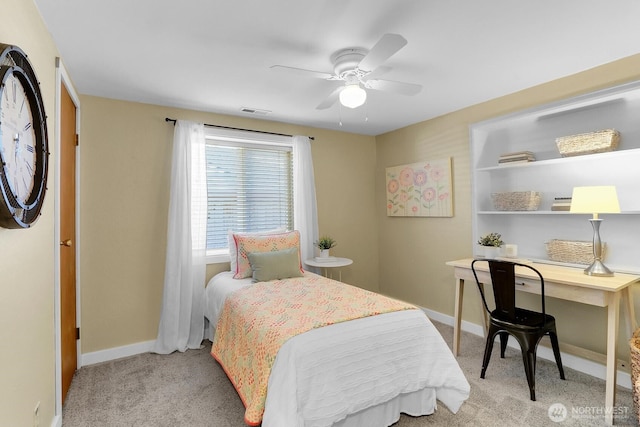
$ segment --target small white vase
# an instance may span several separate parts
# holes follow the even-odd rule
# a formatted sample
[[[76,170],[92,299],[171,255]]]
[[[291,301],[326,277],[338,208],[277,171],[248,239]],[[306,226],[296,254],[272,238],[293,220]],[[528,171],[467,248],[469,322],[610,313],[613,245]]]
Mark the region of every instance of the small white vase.
[[[322,258],[328,258],[330,250],[328,249],[321,249],[320,252],[319,257]]]
[[[488,259],[493,259],[497,258],[500,254],[500,247],[490,246],[481,246],[483,253],[484,257]]]

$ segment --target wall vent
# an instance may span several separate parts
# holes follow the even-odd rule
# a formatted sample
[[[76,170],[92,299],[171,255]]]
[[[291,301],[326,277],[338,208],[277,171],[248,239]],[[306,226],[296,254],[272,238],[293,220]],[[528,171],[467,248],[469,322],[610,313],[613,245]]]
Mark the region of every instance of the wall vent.
[[[259,115],[267,115],[271,113],[271,111],[269,110],[259,109],[255,108],[243,107],[242,106],[241,111],[245,113]]]

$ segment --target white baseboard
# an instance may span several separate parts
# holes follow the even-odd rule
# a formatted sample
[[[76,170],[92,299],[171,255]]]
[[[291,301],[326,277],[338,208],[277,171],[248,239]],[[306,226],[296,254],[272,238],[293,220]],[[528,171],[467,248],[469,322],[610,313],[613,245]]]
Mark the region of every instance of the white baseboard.
[[[605,365],[564,352],[561,353],[563,366],[571,368],[575,370],[603,380],[606,380],[606,369]],[[454,323],[454,317],[425,308],[421,308],[429,318],[452,327]],[[482,326],[462,320],[462,330],[478,336],[483,337],[484,333]],[[617,375],[617,385],[631,390],[631,379],[629,373],[618,370]],[[543,359],[556,362],[551,348],[539,346],[537,352],[537,356]],[[519,347],[514,340],[509,340],[508,346],[519,350]]]
[[[112,348],[84,354],[81,355],[81,362],[80,366],[85,366],[99,363],[149,352],[154,348],[155,340],[142,342],[124,346]]]
[[[51,423],[51,427],[61,427],[62,425],[62,416],[60,415],[55,415]]]

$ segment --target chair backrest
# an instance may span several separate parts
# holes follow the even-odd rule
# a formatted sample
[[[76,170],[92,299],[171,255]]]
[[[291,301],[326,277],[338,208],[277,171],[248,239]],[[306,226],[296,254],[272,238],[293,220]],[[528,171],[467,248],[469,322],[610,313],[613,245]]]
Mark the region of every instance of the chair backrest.
[[[486,310],[490,312],[484,293],[482,285],[478,279],[475,266],[476,262],[488,261],[496,309],[501,317],[508,320],[515,320],[516,302],[516,279],[515,270],[516,266],[524,267],[533,271],[539,278],[541,289],[541,303],[542,313],[545,315],[544,279],[541,273],[532,266],[515,262],[489,259],[474,259],[471,265],[472,270]]]

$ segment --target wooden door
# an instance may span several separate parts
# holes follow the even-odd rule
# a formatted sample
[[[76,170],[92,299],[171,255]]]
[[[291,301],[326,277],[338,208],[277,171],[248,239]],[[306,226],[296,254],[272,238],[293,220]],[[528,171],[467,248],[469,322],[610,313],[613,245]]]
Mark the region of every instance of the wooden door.
[[[75,180],[76,174],[76,106],[63,83],[61,83],[60,150],[60,278],[61,355],[62,397],[63,404],[77,367],[76,296],[76,238],[75,234],[76,190]]]

